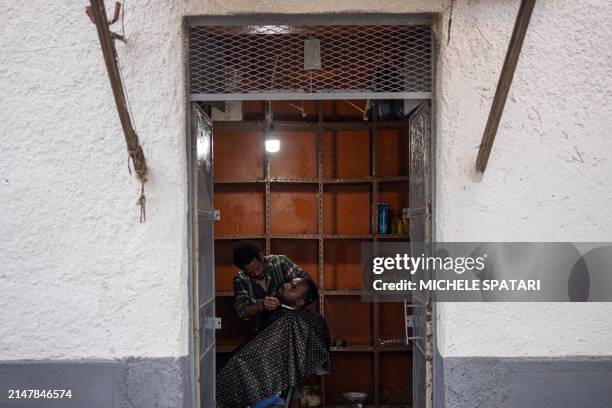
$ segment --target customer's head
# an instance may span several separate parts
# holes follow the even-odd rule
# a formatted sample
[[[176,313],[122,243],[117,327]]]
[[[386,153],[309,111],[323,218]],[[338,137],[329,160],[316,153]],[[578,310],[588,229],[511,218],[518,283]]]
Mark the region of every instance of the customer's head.
[[[264,276],[265,268],[265,261],[258,246],[252,242],[248,241],[242,241],[236,245],[233,251],[233,260],[235,265],[253,278],[261,278]]]
[[[279,294],[279,299],[282,303],[292,307],[301,308],[305,307],[313,303],[319,296],[316,284],[310,278],[296,278],[291,281],[283,285],[283,286]]]

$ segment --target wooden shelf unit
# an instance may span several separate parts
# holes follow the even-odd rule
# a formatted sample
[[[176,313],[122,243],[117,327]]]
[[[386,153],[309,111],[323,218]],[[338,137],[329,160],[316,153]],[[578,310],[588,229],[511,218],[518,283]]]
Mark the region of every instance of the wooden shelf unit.
[[[263,133],[266,125],[262,119],[237,122],[214,122],[215,148],[224,142],[220,139],[229,133],[252,137],[262,145],[258,148],[250,142],[245,143],[257,157],[249,157],[243,152],[237,153],[235,163],[224,162],[225,166],[234,167],[217,172],[215,167],[215,191],[219,188],[230,196],[233,188],[243,191],[256,191],[256,200],[240,203],[254,214],[253,208],[260,210],[259,219],[250,221],[245,234],[215,234],[215,242],[228,251],[235,240],[249,239],[261,243],[263,253],[284,253],[299,249],[302,260],[293,259],[299,266],[313,265],[314,270],[305,268],[317,281],[320,290],[319,311],[327,320],[332,336],[332,350],[338,371],[353,367],[348,373],[320,377],[322,406],[341,402],[340,390],[364,391],[369,394],[368,404],[377,407],[385,401],[382,380],[389,377],[389,370],[410,370],[410,366],[390,368],[392,364],[385,355],[411,353],[411,347],[399,345],[379,346],[380,336],[404,338],[403,317],[397,318],[397,309],[404,305],[394,303],[397,328],[390,327],[386,319],[381,319],[381,310],[390,308],[389,304],[360,303],[360,243],[390,240],[408,240],[408,234],[378,234],[376,213],[381,190],[393,200],[397,209],[410,206],[406,192],[409,180],[408,172],[408,121],[379,121],[376,115],[369,122],[324,120],[324,115],[334,117],[335,109],[317,102],[308,114],[312,120],[315,108],[317,121],[274,121],[274,129],[278,132],[297,132],[303,140],[298,142],[296,137],[281,139],[281,154],[288,146],[289,156],[302,151],[316,156],[305,160],[305,166],[285,165],[279,156],[275,157],[263,150]],[[233,295],[226,276],[217,278],[218,297],[227,304]],[[217,347],[219,353],[231,352],[237,345],[234,330],[230,328],[229,342],[222,338]],[[405,163],[401,161],[402,154],[396,151],[390,163],[380,164],[381,159],[389,155],[388,149],[394,146],[405,146]],[[364,159],[352,164],[349,150],[355,133],[359,139],[358,156]],[[232,267],[226,253],[218,270],[228,274]],[[221,220],[215,224],[233,221],[225,216],[226,209],[214,206],[221,211]],[[251,174],[238,168],[242,159],[251,167]],[[347,347],[335,347],[337,337],[347,340]],[[355,389],[351,389],[351,377],[355,377]],[[252,163],[260,163],[261,169],[252,168]],[[391,142],[378,140],[389,135]],[[226,145],[222,151],[233,151]],[[392,388],[397,389],[397,378]],[[236,209],[230,206],[230,215]],[[243,216],[238,222],[247,222]]]

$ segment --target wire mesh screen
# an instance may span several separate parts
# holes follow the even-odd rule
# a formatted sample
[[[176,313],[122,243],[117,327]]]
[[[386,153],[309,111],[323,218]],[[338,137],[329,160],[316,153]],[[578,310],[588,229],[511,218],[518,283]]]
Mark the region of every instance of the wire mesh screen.
[[[431,72],[431,27],[418,25],[322,26],[259,25],[255,26],[198,26],[190,28],[189,53],[190,90],[192,94],[230,94],[288,92],[311,93],[334,92],[431,92],[432,83]]]

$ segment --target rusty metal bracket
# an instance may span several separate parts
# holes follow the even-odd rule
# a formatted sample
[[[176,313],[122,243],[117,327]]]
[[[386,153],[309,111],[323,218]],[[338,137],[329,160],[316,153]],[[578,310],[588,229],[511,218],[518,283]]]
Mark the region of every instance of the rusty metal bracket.
[[[480,146],[476,162],[476,173],[480,174],[484,173],[501,118],[512,81],[516,68],[524,40],[536,0],[521,0],[521,4],[519,9],[503,66],[501,72],[496,91]]]
[[[141,223],[145,220],[144,215],[145,211],[144,184],[146,182],[147,170],[146,160],[136,132],[133,126],[128,107],[125,93],[118,64],[117,54],[114,43],[114,39],[124,39],[121,35],[113,33],[109,30],[109,25],[117,21],[121,9],[121,5],[118,1],[115,5],[115,12],[112,20],[108,21],[103,0],[90,0],[91,5],[86,8],[85,12],[96,26],[103,54],[121,125],[123,130],[129,156],[132,161],[138,179],[141,183],[141,192],[140,197],[137,203],[141,208]]]

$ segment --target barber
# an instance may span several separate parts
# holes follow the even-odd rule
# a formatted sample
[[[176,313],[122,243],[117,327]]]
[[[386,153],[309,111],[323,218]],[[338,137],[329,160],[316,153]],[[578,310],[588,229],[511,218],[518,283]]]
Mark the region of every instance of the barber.
[[[309,274],[302,270],[290,259],[284,255],[272,255],[264,256],[257,245],[249,241],[242,241],[234,248],[233,255],[234,264],[240,269],[233,279],[235,301],[234,306],[239,317],[251,322],[251,330],[254,334],[265,328],[271,322],[271,313],[280,307],[281,303],[277,296],[283,285],[292,281],[296,278],[312,279]]]

